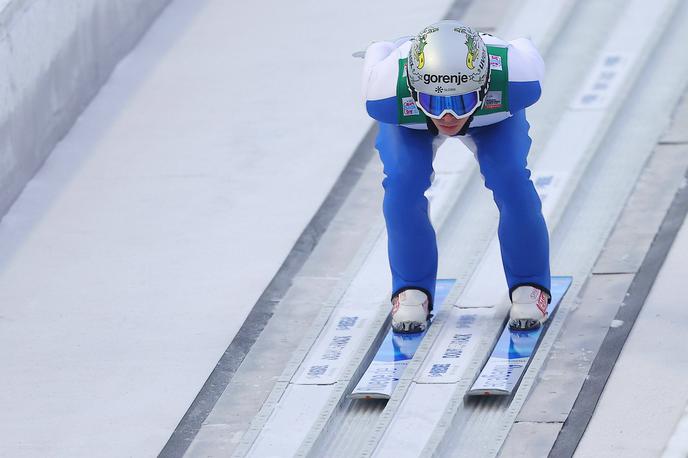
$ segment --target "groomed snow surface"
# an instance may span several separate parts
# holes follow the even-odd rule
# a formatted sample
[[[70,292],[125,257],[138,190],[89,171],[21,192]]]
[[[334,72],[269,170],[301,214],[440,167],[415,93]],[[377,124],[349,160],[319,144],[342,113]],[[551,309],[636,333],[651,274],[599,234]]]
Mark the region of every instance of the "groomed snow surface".
[[[157,455],[304,228],[317,209],[370,125],[360,99],[360,62],[350,56],[371,41],[415,33],[421,27],[442,17],[451,2],[446,0],[430,4],[406,1],[350,2],[230,2],[218,0],[174,0],[138,46],[118,67],[109,81],[0,223],[0,457],[111,457]]]
[[[360,102],[360,61],[350,56],[373,40],[405,36],[442,17],[452,2],[445,0],[431,3],[383,0],[375,2],[231,2],[219,0],[174,0],[135,50],[121,62],[112,77],[0,223],[0,457],[112,457],[157,455],[329,190],[371,123]],[[581,456],[631,456],[632,451],[609,443],[608,437],[646,437],[647,448],[631,450],[642,457],[660,453],[668,440],[667,456],[681,456],[688,444],[685,378],[687,361],[676,357],[688,320],[680,286],[687,273],[682,256],[688,249],[688,230],[685,223],[614,371],[579,450]],[[657,391],[656,380],[641,374],[661,368],[671,370]],[[652,434],[641,428],[640,418],[651,419]],[[657,394],[642,401],[628,393]]]
[[[684,222],[660,271],[609,378],[592,418],[576,452],[576,457],[635,457],[639,458],[661,456],[664,450],[666,458],[688,457],[688,385],[685,378],[688,373],[688,357],[686,353],[686,330],[688,326],[688,310],[685,299],[685,280],[688,276],[688,266],[685,256],[688,251],[688,224]]]

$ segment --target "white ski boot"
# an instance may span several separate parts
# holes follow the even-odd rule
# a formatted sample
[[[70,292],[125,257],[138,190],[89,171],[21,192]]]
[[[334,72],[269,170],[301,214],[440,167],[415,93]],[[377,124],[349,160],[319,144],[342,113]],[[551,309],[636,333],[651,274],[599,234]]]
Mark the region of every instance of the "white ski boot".
[[[395,332],[402,333],[418,333],[422,332],[426,329],[429,312],[429,303],[428,296],[422,291],[415,289],[408,289],[403,291],[393,298],[392,303],[392,326]]]
[[[531,330],[539,327],[548,319],[547,308],[549,300],[548,294],[533,286],[519,286],[512,294],[512,306],[510,311],[509,328],[516,330]]]

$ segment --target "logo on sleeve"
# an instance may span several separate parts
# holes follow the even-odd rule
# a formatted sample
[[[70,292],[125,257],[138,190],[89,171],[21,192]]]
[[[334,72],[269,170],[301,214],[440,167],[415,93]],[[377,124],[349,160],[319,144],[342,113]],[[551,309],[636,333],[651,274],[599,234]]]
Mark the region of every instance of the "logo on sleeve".
[[[490,55],[490,68],[495,70],[499,70],[499,71],[503,70],[501,56],[497,55]]]
[[[488,109],[497,109],[502,107],[502,91],[489,91],[486,95],[485,101],[483,107],[483,108]]]
[[[402,97],[403,113],[404,116],[409,116],[418,115],[419,113],[418,109],[412,97]]]

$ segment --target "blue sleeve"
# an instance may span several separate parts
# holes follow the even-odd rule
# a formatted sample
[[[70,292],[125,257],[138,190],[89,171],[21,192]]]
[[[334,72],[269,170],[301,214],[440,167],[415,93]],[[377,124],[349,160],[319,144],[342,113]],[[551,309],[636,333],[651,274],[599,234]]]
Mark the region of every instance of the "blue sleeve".
[[[398,114],[397,101],[396,97],[389,97],[389,98],[374,100],[366,100],[366,109],[369,116],[378,121],[391,124],[398,124]]]
[[[525,38],[519,38],[509,42],[509,96],[510,112],[514,113],[524,109],[536,103],[541,95],[545,66],[543,59],[531,41]]]
[[[528,107],[536,103],[541,95],[541,86],[539,81],[509,81],[509,110],[511,113],[515,113]]]

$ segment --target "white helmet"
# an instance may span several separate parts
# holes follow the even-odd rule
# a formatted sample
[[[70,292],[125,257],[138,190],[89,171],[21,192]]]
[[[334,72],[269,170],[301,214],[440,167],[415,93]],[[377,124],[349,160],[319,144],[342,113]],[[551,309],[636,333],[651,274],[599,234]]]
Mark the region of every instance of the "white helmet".
[[[414,38],[409,53],[407,64],[407,81],[412,95],[421,109],[430,117],[439,118],[448,111],[459,118],[470,116],[482,103],[489,84],[489,63],[487,47],[477,32],[462,23],[452,20],[444,20],[431,25],[423,29],[418,36]]]

